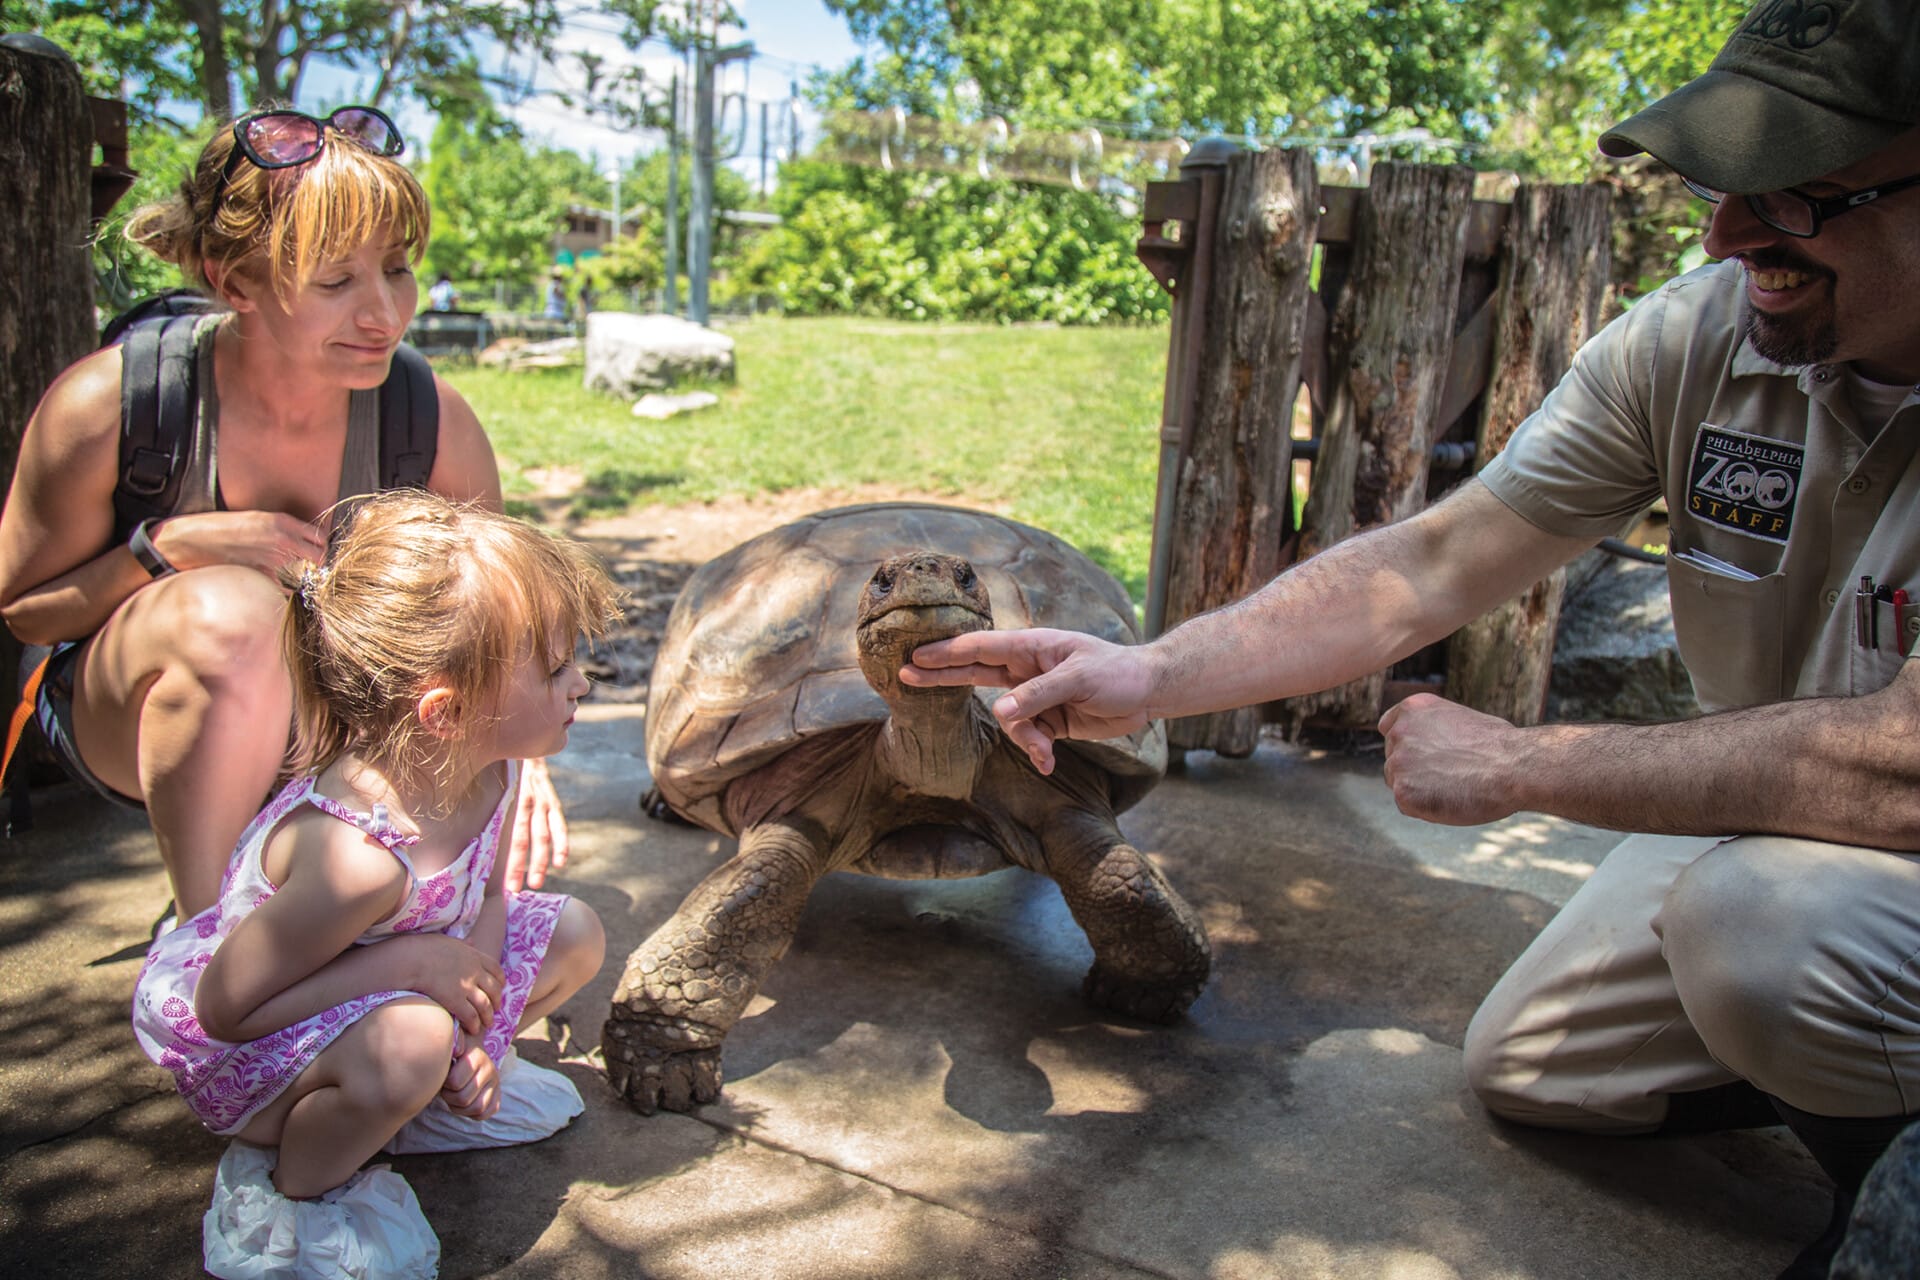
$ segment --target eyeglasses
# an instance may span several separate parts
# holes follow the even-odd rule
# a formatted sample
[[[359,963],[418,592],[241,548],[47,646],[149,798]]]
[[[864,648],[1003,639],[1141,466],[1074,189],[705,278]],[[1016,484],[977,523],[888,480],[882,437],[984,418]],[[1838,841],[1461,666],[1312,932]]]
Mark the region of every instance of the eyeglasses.
[[[235,144],[224,165],[213,199],[216,206],[241,158],[264,170],[286,169],[311,162],[323,152],[329,129],[376,155],[390,157],[402,154],[406,143],[394,122],[379,109],[363,106],[345,106],[322,118],[282,108],[245,115],[233,123]]]
[[[1794,237],[1809,238],[1818,235],[1824,222],[1891,194],[1920,184],[1920,173],[1911,176],[1830,197],[1815,197],[1790,189],[1743,196],[1751,213],[1764,224]],[[1713,205],[1719,205],[1727,193],[1714,190],[1683,176],[1682,181],[1693,194]]]

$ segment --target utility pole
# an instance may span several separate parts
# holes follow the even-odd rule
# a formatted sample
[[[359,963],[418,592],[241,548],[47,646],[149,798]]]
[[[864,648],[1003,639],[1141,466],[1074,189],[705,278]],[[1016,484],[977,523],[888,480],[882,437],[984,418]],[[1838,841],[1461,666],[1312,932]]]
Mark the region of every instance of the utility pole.
[[[768,191],[768,168],[770,143],[769,128],[769,103],[763,101],[760,105],[760,153],[759,176],[759,194],[764,201]]]
[[[710,38],[701,36],[695,46],[694,120],[690,200],[687,235],[689,284],[688,291],[688,319],[704,326],[709,320],[708,287],[711,261],[713,129],[713,72],[715,61]]]
[[[680,157],[681,79],[678,71],[673,75],[669,114],[669,170],[667,178],[665,233],[665,268],[664,311],[670,315],[678,313],[678,277],[680,269],[680,252],[678,218],[679,161]]]
[[[714,139],[714,71],[718,67],[753,54],[751,42],[716,49],[714,32],[696,36],[695,118],[688,223],[689,319],[704,326],[709,320],[708,290],[711,267],[715,152]]]

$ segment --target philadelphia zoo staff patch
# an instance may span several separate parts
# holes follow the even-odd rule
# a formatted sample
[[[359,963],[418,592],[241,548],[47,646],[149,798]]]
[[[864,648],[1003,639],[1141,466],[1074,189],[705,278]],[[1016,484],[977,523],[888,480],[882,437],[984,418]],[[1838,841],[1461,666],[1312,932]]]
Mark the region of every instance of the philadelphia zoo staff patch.
[[[1747,536],[1781,544],[1788,540],[1804,459],[1804,446],[1738,432],[1702,423],[1698,431],[1689,471],[1686,502],[1697,519]]]

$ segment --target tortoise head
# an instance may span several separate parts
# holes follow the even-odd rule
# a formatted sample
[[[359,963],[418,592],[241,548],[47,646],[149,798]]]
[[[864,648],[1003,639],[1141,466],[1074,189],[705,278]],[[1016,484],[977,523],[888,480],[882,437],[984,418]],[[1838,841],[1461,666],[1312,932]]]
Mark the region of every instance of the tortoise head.
[[[988,592],[967,560],[955,556],[923,551],[893,556],[879,565],[861,593],[858,613],[857,642],[861,666],[870,684],[890,700],[903,689],[897,676],[914,647],[994,626]]]

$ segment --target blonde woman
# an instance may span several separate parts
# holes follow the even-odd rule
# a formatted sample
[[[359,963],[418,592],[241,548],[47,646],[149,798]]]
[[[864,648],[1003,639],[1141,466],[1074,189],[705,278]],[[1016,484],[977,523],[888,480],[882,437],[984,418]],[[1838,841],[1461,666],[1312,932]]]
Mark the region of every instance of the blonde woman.
[[[419,298],[414,271],[427,243],[430,213],[420,185],[398,160],[405,143],[390,119],[368,107],[343,107],[324,119],[277,107],[248,114],[213,135],[175,197],[137,210],[126,235],[180,268],[218,307],[193,329],[197,419],[178,500],[167,513],[124,527],[114,508],[121,438],[123,349],[111,346],[79,362],[54,381],[29,423],[0,527],[0,616],[23,642],[55,646],[38,692],[37,716],[71,772],[110,797],[147,809],[183,921],[215,901],[226,856],[280,774],[291,708],[290,686],[275,638],[285,599],[274,575],[291,563],[322,558],[325,513],[340,499],[380,487],[367,402],[385,382]],[[466,401],[436,377],[438,437],[424,487],[449,499],[500,506],[499,473],[489,441]],[[564,863],[567,836],[543,763],[526,768],[509,861],[509,882],[540,885],[547,867]]]

